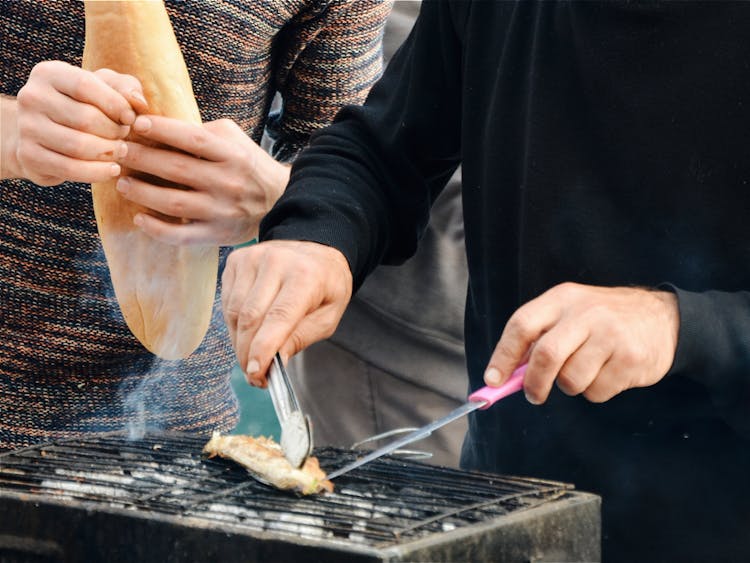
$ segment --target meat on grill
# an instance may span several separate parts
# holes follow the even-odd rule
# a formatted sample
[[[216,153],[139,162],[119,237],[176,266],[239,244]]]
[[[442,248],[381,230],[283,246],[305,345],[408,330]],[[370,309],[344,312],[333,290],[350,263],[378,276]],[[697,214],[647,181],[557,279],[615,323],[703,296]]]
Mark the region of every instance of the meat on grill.
[[[305,495],[326,491],[333,492],[333,485],[319,465],[317,458],[309,456],[300,469],[294,468],[286,459],[280,446],[270,438],[235,435],[224,436],[215,431],[202,451],[210,457],[218,456],[233,460],[245,468],[252,476],[260,481],[281,489],[298,491]]]

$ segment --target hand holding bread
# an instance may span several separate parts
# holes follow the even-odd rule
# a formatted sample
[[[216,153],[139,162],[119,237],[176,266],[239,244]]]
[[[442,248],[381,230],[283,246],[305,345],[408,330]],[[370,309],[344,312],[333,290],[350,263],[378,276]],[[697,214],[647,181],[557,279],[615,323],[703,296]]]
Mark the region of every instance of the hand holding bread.
[[[134,77],[103,68],[94,72],[82,69],[61,61],[43,61],[35,66],[15,99],[3,98],[3,125],[2,129],[3,153],[3,178],[24,178],[40,185],[51,186],[67,181],[87,182],[102,181],[120,174],[120,166],[116,161],[128,150],[123,141],[136,117],[136,113],[147,110],[140,82]]]
[[[148,174],[146,178],[130,175],[120,178],[116,187],[126,199],[147,209],[135,216],[134,221],[145,233],[166,244],[185,245],[236,245],[256,238],[260,221],[280,196],[289,180],[289,167],[275,160],[249,137],[232,121],[224,119],[198,125],[166,117],[149,115],[138,117],[133,127],[140,137],[156,143],[160,146],[129,142],[127,154],[121,161],[126,168]],[[162,185],[149,181],[149,177],[157,177],[193,189],[187,190]]]

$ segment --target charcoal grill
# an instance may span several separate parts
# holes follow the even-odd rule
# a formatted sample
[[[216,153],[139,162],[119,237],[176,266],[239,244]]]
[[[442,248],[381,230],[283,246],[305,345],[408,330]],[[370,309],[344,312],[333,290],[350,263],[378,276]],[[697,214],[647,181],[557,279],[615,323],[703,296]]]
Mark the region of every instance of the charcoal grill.
[[[104,434],[84,439],[65,440],[0,455],[0,561],[246,561],[332,562],[385,561],[592,561],[600,559],[600,498],[562,483],[441,468],[395,458],[382,458],[335,480],[335,493],[310,497],[279,491],[257,482],[231,461],[201,457],[204,438],[180,434],[149,435],[135,442],[120,434]],[[322,467],[329,470],[354,460],[356,452],[324,447],[315,451]]]

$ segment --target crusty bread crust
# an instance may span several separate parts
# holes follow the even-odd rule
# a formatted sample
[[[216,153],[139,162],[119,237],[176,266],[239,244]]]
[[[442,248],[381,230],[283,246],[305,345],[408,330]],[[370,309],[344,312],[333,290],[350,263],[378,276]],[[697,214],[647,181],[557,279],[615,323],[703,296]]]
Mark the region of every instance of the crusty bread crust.
[[[165,359],[185,358],[198,347],[208,328],[215,296],[218,265],[218,247],[174,246],[159,242],[147,236],[133,224],[133,216],[145,209],[128,201],[119,194],[113,181],[92,184],[94,210],[116,296],[126,322],[132,332],[149,351]],[[162,0],[85,0],[86,32],[82,67],[91,70],[106,68],[135,76],[141,81],[150,112],[195,123],[202,123],[188,72]],[[124,168],[123,175],[132,173]]]
[[[333,485],[319,465],[318,460],[314,457],[308,457],[300,469],[294,468],[284,456],[280,446],[270,438],[235,435],[222,436],[219,432],[214,432],[211,438],[202,451],[210,457],[218,456],[233,460],[247,469],[249,473],[261,481],[281,489],[296,490],[306,495],[325,491],[333,492]]]

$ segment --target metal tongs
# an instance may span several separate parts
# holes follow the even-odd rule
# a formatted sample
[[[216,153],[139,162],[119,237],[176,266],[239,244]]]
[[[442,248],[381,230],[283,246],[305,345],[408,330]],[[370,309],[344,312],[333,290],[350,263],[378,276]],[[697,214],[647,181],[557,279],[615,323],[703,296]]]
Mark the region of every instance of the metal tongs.
[[[302,412],[291,382],[278,352],[274,358],[269,371],[268,380],[268,387],[274,408],[281,426],[281,447],[285,456],[292,466],[296,468],[301,467],[312,451],[313,444],[310,418]]]

